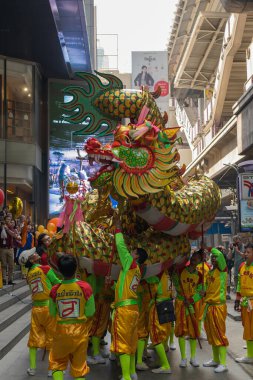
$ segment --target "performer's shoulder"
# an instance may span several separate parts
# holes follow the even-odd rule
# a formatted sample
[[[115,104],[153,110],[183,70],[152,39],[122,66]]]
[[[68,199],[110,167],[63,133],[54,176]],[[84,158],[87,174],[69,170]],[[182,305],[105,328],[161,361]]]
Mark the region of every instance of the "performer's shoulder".
[[[83,292],[85,299],[88,300],[92,294],[93,293],[92,288],[87,282],[80,280],[78,280],[77,283],[79,285]]]

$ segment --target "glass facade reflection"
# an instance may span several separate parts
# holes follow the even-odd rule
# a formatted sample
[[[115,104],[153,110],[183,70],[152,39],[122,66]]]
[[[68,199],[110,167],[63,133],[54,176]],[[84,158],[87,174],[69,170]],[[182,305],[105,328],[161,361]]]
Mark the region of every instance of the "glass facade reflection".
[[[41,205],[35,208],[36,202],[38,205],[38,190],[35,188],[37,184],[42,185],[42,152],[41,148],[46,146],[46,141],[43,141],[42,130],[46,131],[42,124],[47,122],[43,118],[42,83],[42,79],[36,65],[32,63],[11,59],[4,57],[0,58],[0,186],[4,191],[6,195],[6,205],[10,204],[14,196],[21,198],[24,206],[23,213],[31,216],[34,222],[43,217],[39,210],[43,208]]]
[[[18,62],[7,60],[6,71],[6,95],[7,117],[7,127],[6,136],[8,140],[30,143],[34,142],[33,109],[34,100],[33,81],[33,72],[34,66]]]

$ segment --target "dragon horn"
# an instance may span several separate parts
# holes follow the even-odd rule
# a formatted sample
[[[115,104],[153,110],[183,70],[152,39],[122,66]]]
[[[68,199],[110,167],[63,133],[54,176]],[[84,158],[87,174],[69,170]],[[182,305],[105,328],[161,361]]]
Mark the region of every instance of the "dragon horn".
[[[158,86],[158,87],[154,92],[150,92],[154,99],[155,98],[156,99],[160,97],[161,95],[162,90],[160,86]]]
[[[123,84],[121,80],[117,77],[111,74],[101,73],[95,70],[94,71],[95,73],[103,78],[104,78],[108,81],[108,85],[107,83],[106,88],[114,88],[123,89]]]
[[[168,115],[166,111],[165,110],[163,117],[162,116],[163,121],[163,125],[165,125],[168,121]]]

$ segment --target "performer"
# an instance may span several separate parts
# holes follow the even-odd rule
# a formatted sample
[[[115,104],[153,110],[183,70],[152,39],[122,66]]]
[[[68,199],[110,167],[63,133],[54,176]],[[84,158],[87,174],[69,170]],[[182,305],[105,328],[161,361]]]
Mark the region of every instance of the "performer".
[[[137,354],[137,358],[136,369],[140,371],[144,371],[149,369],[148,365],[143,362],[143,356],[145,348],[146,347],[149,334],[149,304],[151,300],[149,290],[149,286],[146,280],[142,279],[140,283],[137,291],[139,303],[139,314],[137,331],[138,335]]]
[[[164,343],[165,351],[167,352],[170,350],[174,351],[175,349],[176,351],[176,346],[174,341],[175,333],[175,323],[174,321],[170,323],[170,332],[169,339],[167,339]],[[169,297],[170,299],[174,299],[174,290],[172,278],[172,268],[169,268],[168,271],[169,293]]]
[[[27,371],[28,375],[34,376],[36,372],[36,359],[37,349],[46,347],[47,350],[51,350],[53,337],[55,330],[55,319],[50,316],[49,311],[49,296],[52,286],[61,282],[55,275],[54,271],[48,266],[39,265],[40,257],[36,252],[36,248],[31,248],[33,249],[23,251],[19,257],[19,261],[20,265],[24,265],[28,270],[27,279],[32,295],[32,304],[33,302],[31,317],[31,324],[29,338],[28,342],[30,362],[30,367]],[[48,375],[51,376],[51,372],[49,371]]]
[[[54,380],[63,380],[63,371],[68,367],[68,361],[70,361],[70,371],[72,376],[77,380],[84,380],[85,375],[90,371],[87,365],[86,360],[88,341],[88,331],[86,323],[87,318],[93,315],[95,311],[95,304],[94,299],[90,285],[86,282],[80,281],[75,278],[77,263],[75,257],[69,254],[60,256],[58,263],[58,268],[64,279],[62,283],[53,287],[50,294],[50,311],[51,315],[56,316],[56,331],[49,357],[49,364],[52,371]]]
[[[185,368],[187,365],[186,350],[186,343],[185,338],[186,336],[190,338],[190,353],[191,351],[190,364],[194,367],[199,367],[199,364],[196,359],[196,348],[197,342],[196,338],[199,337],[199,328],[198,324],[200,311],[199,308],[199,301],[202,297],[201,293],[202,287],[202,275],[198,272],[196,268],[200,261],[200,257],[196,251],[191,256],[189,265],[182,270],[178,272],[174,271],[173,276],[173,281],[177,292],[175,304],[176,323],[175,324],[175,336],[179,338],[179,342],[181,357],[180,367]]]
[[[171,293],[168,288],[168,277],[167,273],[163,272],[160,276],[156,276],[149,279],[150,292],[152,297],[150,306],[149,317],[149,329],[151,341],[158,356],[160,361],[160,367],[152,370],[153,373],[163,374],[167,373],[168,374],[172,373],[167,357],[165,350],[164,343],[168,338],[170,334],[171,324],[169,323],[160,324],[158,318],[156,304],[163,301],[172,299],[171,297]]]
[[[226,360],[226,355],[228,343],[228,340],[226,336],[226,318],[227,314],[226,297],[227,271],[226,261],[224,255],[218,249],[214,248],[211,251],[211,258],[212,268],[208,273],[206,283],[206,290],[204,298],[205,305],[204,320],[204,324],[207,336],[208,343],[212,345],[213,357],[210,361],[204,363],[203,367],[216,367],[214,372],[219,373],[227,371]]]
[[[235,309],[238,310],[241,302],[241,309],[242,323],[244,328],[243,339],[246,340],[247,346],[247,355],[248,356],[234,359],[240,363],[253,363],[253,280],[253,245],[251,242],[246,248],[245,256],[246,262],[241,264],[239,271],[237,290],[237,296],[235,302]]]
[[[137,379],[135,367],[135,356],[137,345],[138,336],[137,333],[137,328],[139,313],[137,290],[141,277],[139,265],[143,264],[147,258],[147,252],[143,249],[139,248],[135,249],[130,253],[125,244],[123,236],[121,232],[121,227],[119,217],[115,216],[114,224],[116,227],[116,232],[115,236],[116,246],[122,267],[115,289],[115,307],[112,325],[112,338],[111,351],[119,355],[120,362],[122,370],[122,380],[133,380]]]
[[[200,249],[196,252],[199,254],[201,262],[197,265],[197,270],[201,273],[202,277],[202,291],[205,288],[208,274],[211,268],[211,267],[206,261],[206,253],[204,249]],[[207,340],[206,335],[204,331],[202,331],[202,327],[205,307],[204,298],[202,298],[199,302],[200,311],[199,316],[199,325],[200,339],[205,340]]]
[[[111,287],[114,283],[108,286],[105,283],[105,278],[100,276],[96,276],[96,290],[95,299],[96,311],[94,315],[92,320],[92,324],[89,333],[90,337],[91,336],[93,356],[87,360],[89,364],[104,364],[106,361],[104,356],[100,352],[100,345],[101,339],[105,334],[107,330],[110,316],[110,308],[112,303],[114,299],[114,291]]]

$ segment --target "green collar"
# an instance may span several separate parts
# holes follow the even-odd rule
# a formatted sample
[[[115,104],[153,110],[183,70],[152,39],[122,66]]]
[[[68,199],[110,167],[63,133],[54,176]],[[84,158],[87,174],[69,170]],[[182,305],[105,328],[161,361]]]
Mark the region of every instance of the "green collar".
[[[77,278],[73,278],[73,279],[68,280],[64,280],[63,279],[62,284],[68,284],[73,283],[79,280]]]

